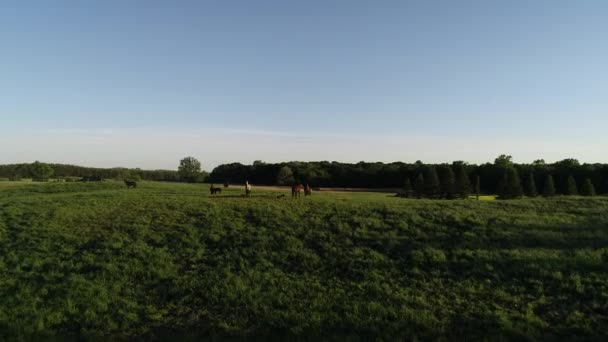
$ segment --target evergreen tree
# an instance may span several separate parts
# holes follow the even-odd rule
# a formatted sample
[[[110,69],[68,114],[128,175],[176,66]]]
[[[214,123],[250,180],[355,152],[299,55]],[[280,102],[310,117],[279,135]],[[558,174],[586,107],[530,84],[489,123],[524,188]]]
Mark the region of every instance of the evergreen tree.
[[[421,172],[417,177],[414,183],[414,190],[417,198],[420,199],[423,195],[425,191],[425,182],[424,177]]]
[[[531,171],[530,173],[527,180],[525,192],[526,196],[531,197],[535,197],[538,195],[535,182],[534,174]]]
[[[581,189],[581,195],[586,196],[594,196],[596,195],[595,190],[595,188],[591,180],[592,179],[587,178],[583,184],[582,188]]]
[[[406,177],[406,179],[404,185],[402,195],[403,193],[403,197],[408,198],[412,190],[412,185],[409,177]]]
[[[471,186],[469,178],[464,164],[458,163],[455,167],[456,180],[455,183],[455,190],[458,195],[463,199],[467,199],[470,192]]]
[[[502,179],[499,186],[499,196],[503,199],[509,199],[518,198],[523,195],[523,190],[521,185],[521,181],[518,174],[516,169],[513,167],[508,167],[504,172]]]
[[[475,187],[476,199],[479,200],[480,198],[480,175],[476,176],[476,182]]]
[[[555,190],[555,186],[554,182],[553,177],[549,174],[546,179],[545,182],[543,189],[543,196],[546,197],[550,197],[555,196],[556,191]]]
[[[426,174],[424,178],[425,182],[425,194],[430,198],[435,198],[439,195],[440,189],[440,184],[437,172],[434,166],[429,166],[426,170]]]
[[[453,199],[455,194],[455,177],[454,172],[453,172],[451,167],[448,166],[443,172],[442,174],[441,185],[443,196],[447,199]]]
[[[569,175],[567,179],[566,187],[565,191],[565,195],[576,195],[578,194],[576,182],[573,176],[571,175]]]

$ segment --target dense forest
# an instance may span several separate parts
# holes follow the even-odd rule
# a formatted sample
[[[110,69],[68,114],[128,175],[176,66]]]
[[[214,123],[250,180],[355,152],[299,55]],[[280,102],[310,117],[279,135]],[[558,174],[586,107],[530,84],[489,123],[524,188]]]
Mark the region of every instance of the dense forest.
[[[224,164],[217,167],[209,174],[201,170],[199,161],[191,157],[184,158],[177,171],[169,170],[149,170],[118,168],[95,168],[61,164],[47,164],[41,163],[0,165],[0,180],[14,180],[29,178],[44,180],[50,178],[72,180],[89,177],[101,179],[137,179],[157,181],[172,181],[224,183],[243,183],[247,180],[254,185],[289,185],[296,182],[309,184],[313,187],[384,188],[400,188],[405,196],[435,198],[455,198],[464,197],[471,193],[496,194],[503,198],[516,198],[521,196],[583,195],[608,194],[608,164],[582,164],[575,159],[567,159],[553,163],[546,163],[542,159],[529,164],[516,164],[509,155],[500,155],[494,162],[477,165],[459,161],[441,164],[407,163],[397,162],[389,163],[371,162],[347,163],[322,161],[318,162],[303,162],[267,163],[257,160],[251,165],[236,163]]]

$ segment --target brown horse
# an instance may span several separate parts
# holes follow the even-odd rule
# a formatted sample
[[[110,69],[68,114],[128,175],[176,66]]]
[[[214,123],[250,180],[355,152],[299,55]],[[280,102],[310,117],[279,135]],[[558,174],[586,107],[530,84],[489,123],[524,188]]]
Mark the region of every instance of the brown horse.
[[[304,186],[301,184],[295,185],[297,184],[293,184],[292,187],[292,198],[298,198],[301,196],[301,192],[304,190]]]
[[[312,194],[312,189],[307,183],[306,186],[304,188],[304,192],[305,196],[311,196]]]

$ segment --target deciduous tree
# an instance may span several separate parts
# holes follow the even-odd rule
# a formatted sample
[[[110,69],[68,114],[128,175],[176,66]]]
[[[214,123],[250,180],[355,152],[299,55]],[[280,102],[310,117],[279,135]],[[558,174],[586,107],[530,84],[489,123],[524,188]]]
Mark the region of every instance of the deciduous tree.
[[[201,163],[196,159],[192,157],[186,157],[181,160],[178,169],[178,173],[182,181],[191,182],[195,182],[199,181],[200,177],[202,176],[201,169]]]
[[[293,184],[295,181],[294,177],[293,172],[290,167],[286,166],[283,166],[279,171],[277,177],[277,184],[280,185],[286,185]]]
[[[40,161],[35,161],[35,162],[31,164],[30,169],[31,174],[32,172],[33,180],[46,182],[49,178],[53,176],[54,170],[49,164],[38,162]]]

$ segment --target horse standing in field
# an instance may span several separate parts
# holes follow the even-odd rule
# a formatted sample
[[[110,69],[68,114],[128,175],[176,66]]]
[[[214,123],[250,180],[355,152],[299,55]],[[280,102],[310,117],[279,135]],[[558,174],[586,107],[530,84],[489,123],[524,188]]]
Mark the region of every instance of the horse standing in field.
[[[311,196],[312,194],[312,189],[307,183],[306,186],[304,188],[304,192],[305,196]]]
[[[301,192],[304,190],[304,186],[301,184],[295,185],[297,184],[293,184],[292,187],[292,198],[298,198],[301,196]]]
[[[246,181],[245,188],[245,197],[251,197],[252,186],[251,185],[248,181]]]
[[[137,182],[132,180],[125,180],[124,182],[128,189],[129,188],[136,188],[137,186]]]
[[[220,187],[214,187],[213,183],[210,187],[210,191],[211,195],[213,195],[217,193],[221,194],[222,190]]]

